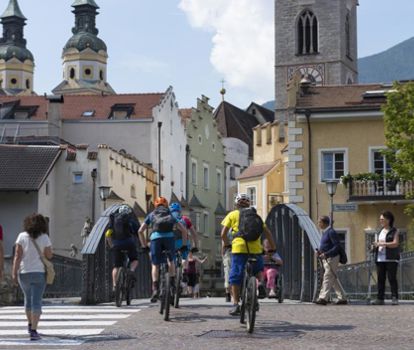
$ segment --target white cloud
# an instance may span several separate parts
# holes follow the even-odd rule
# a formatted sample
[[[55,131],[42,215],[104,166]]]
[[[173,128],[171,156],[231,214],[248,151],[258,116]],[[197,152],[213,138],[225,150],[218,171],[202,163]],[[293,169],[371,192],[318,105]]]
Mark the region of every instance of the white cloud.
[[[269,0],[180,0],[179,6],[186,14],[192,26],[213,32],[213,46],[210,57],[211,63],[218,72],[223,75],[229,86],[249,91],[252,99],[264,101],[274,97],[274,31],[273,20],[274,16],[273,1]]]

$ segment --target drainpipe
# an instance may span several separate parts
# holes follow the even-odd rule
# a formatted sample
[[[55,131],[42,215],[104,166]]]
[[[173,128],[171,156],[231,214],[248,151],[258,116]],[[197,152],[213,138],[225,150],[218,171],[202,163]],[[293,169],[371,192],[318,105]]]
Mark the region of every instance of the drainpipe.
[[[311,147],[312,143],[311,124],[310,125],[311,111],[308,109],[305,110],[305,115],[307,123],[308,135],[308,175],[309,183],[308,187],[309,209],[309,215],[312,220],[312,152]]]
[[[161,175],[161,132],[162,122],[158,122],[158,177],[159,187],[159,191],[158,195],[161,196],[161,180],[162,182]]]
[[[95,224],[95,218],[96,194],[96,187],[97,169],[95,168],[91,171],[92,183],[92,213],[91,217],[93,225]]]
[[[191,178],[192,174],[190,174],[190,147],[187,143],[186,148],[186,175],[185,182],[186,189],[185,194],[187,203],[189,203],[190,199],[189,198],[189,189],[191,181]]]

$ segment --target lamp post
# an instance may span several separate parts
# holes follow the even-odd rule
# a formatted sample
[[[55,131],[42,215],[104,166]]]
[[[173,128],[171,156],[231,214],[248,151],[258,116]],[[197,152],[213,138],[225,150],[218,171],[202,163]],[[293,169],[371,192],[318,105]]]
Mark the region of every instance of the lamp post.
[[[159,190],[158,195],[161,196],[161,183],[162,179],[161,168],[161,132],[162,122],[158,122],[157,127],[158,125],[158,174]]]
[[[93,187],[92,188],[92,214],[91,216],[92,220],[92,224],[96,223],[95,222],[95,205],[96,187],[97,169],[95,168],[91,171],[92,183]]]
[[[100,186],[99,189],[100,192],[99,192],[101,200],[103,201],[104,207],[104,212],[106,209],[106,201],[109,196],[110,192],[111,186]]]
[[[333,226],[333,198],[336,192],[338,182],[340,181],[335,179],[334,179],[330,179],[325,181],[327,191],[330,197],[330,221],[332,228]]]

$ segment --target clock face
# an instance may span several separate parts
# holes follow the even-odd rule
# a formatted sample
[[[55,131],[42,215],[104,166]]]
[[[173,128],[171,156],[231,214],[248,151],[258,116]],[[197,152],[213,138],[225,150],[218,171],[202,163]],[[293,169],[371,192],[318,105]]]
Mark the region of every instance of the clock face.
[[[308,79],[313,83],[317,85],[323,85],[324,81],[324,67],[321,63],[317,65],[301,66],[294,66],[288,67],[288,82],[292,79],[297,72],[301,74],[301,80],[302,78],[306,78]]]

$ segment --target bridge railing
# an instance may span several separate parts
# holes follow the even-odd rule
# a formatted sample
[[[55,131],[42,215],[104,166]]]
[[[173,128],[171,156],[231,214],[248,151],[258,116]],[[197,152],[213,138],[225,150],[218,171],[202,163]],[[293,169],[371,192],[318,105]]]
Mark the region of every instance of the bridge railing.
[[[353,299],[366,299],[367,297],[369,283],[371,283],[371,298],[375,298],[377,291],[377,279],[376,266],[374,261],[365,261],[360,263],[344,265],[338,269],[337,275],[348,296]],[[399,299],[414,299],[414,251],[410,252],[402,253],[397,274],[399,290]],[[389,286],[387,281],[386,286],[386,294],[390,294]],[[371,278],[369,281],[369,270],[371,267]]]

